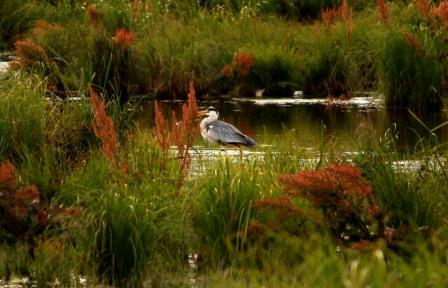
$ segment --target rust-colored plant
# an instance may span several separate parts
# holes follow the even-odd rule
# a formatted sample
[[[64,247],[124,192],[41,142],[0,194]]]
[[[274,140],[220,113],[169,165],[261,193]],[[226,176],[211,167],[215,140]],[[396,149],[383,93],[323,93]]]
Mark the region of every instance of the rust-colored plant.
[[[420,14],[427,19],[431,21],[432,18],[431,13],[431,1],[429,0],[415,0],[415,5]]]
[[[405,39],[409,46],[413,47],[418,50],[422,49],[421,48],[421,46],[418,40],[414,34],[410,32],[403,32],[403,35]]]
[[[101,142],[101,151],[103,155],[107,158],[110,164],[113,168],[118,169],[119,167],[118,157],[119,155],[119,148],[118,135],[115,129],[113,121],[107,114],[104,102],[100,98],[97,92],[89,85],[89,92],[91,100],[92,106],[93,115],[94,115],[92,124],[94,132],[96,136]],[[123,173],[126,169],[126,165],[122,157],[120,167]]]
[[[348,241],[363,239],[370,239],[374,233],[382,236],[383,231],[370,231],[368,227],[375,223],[381,228],[382,215],[381,210],[375,204],[375,200],[372,188],[364,179],[357,167],[350,165],[335,165],[317,170],[306,170],[296,174],[289,174],[281,175],[279,179],[284,188],[286,194],[293,198],[305,199],[311,204],[313,208],[323,213],[323,218],[328,228],[332,231],[334,235]]]
[[[339,20],[342,20],[346,22],[351,20],[351,10],[347,0],[343,0],[340,6],[336,6],[331,8],[326,8],[321,14],[322,22],[327,26],[328,26],[334,23]]]
[[[329,26],[339,20],[340,20],[344,21],[347,27],[347,30],[350,35],[353,29],[352,12],[347,0],[343,0],[340,6],[336,6],[331,8],[326,8],[321,14],[322,21],[324,25]]]
[[[15,52],[16,58],[10,67],[16,68],[14,67],[27,68],[31,68],[35,63],[39,62],[48,63],[49,61],[46,51],[43,47],[35,43],[30,39],[26,39],[22,40],[15,41]]]
[[[0,162],[0,229],[1,241],[5,241],[13,245],[16,241],[25,241],[32,246],[35,244],[36,237],[39,237],[42,233],[50,228],[58,225],[62,215],[72,216],[75,209],[65,209],[61,207],[53,208],[49,207],[48,203],[43,203],[40,198],[40,193],[36,185],[27,185],[23,187],[19,187],[19,182],[16,173],[16,169],[14,165],[8,161]]]
[[[321,16],[322,22],[325,24],[323,25],[329,26],[337,21],[337,20],[339,16],[339,11],[338,7],[334,7],[330,8],[326,8],[323,12],[322,10]]]
[[[231,65],[229,64],[225,64],[222,69],[221,72],[221,73],[224,77],[231,78],[232,78],[234,73],[233,74],[233,69]]]
[[[0,166],[0,191],[5,189],[9,191],[13,190],[17,187],[18,183],[16,176],[16,168],[11,162],[7,161],[6,162],[2,162]]]
[[[116,30],[115,35],[113,38],[113,40],[115,44],[119,49],[123,49],[128,48],[130,47],[133,41],[133,33],[123,28],[120,28]]]
[[[55,24],[51,24],[44,20],[37,20],[35,25],[32,29],[32,34],[36,36],[39,36],[46,33],[48,31],[56,31],[61,29],[61,27],[59,25]]]
[[[164,154],[166,155],[170,146],[171,142],[177,147],[178,155],[181,160],[181,169],[184,174],[189,167],[191,160],[189,153],[189,149],[192,147],[193,143],[199,132],[199,129],[196,120],[198,110],[196,100],[196,93],[194,87],[193,81],[189,81],[189,86],[188,101],[182,107],[182,118],[178,121],[176,115],[173,111],[171,117],[171,130],[168,129],[167,121],[160,110],[158,104],[155,105],[155,125],[153,131],[156,139]]]
[[[347,21],[350,17],[351,19],[351,10],[347,0],[343,0],[339,8],[341,18],[345,21]]]
[[[390,10],[388,4],[386,4],[385,0],[377,0],[377,13],[378,17],[385,25],[390,26],[391,24]]]
[[[159,105],[156,101],[155,106],[155,124],[153,129],[153,133],[162,151],[163,155],[167,155],[170,145],[169,132],[167,126],[167,122],[162,112],[159,107]]]
[[[309,200],[314,204],[319,205],[328,197],[335,196],[332,194],[340,194],[344,197],[350,198],[354,200],[361,200],[372,197],[372,187],[366,183],[357,167],[350,165],[334,165],[318,170],[306,170],[296,174],[286,174],[279,177],[280,182],[285,186],[285,192],[294,196],[300,196]]]
[[[432,11],[433,15],[436,15],[440,20],[444,28],[447,28],[448,26],[448,1],[443,1],[439,3],[438,7],[434,7]]]
[[[173,141],[177,148],[179,156],[181,156],[182,160],[181,170],[184,172],[188,169],[191,161],[191,157],[189,154],[189,149],[192,147],[194,140],[198,134],[199,130],[196,120],[198,109],[197,110],[196,93],[194,87],[193,81],[189,81],[189,85],[188,102],[182,106],[182,118],[180,121],[176,121],[176,118],[174,114],[172,114],[172,133]]]
[[[239,76],[244,76],[248,74],[256,63],[253,54],[250,52],[236,52],[233,59],[235,64],[236,70]]]
[[[132,14],[134,19],[138,19],[136,18],[140,17],[142,8],[142,4],[140,0],[131,0],[131,8]]]
[[[102,15],[102,13],[95,9],[93,5],[91,4],[89,4],[86,8],[87,15],[89,16],[89,19],[92,25],[95,26],[97,25]]]

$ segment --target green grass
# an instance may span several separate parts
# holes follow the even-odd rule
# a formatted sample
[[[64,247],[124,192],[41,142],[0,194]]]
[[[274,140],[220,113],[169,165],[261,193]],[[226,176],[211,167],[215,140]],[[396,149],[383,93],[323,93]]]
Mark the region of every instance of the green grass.
[[[297,134],[255,149],[260,153],[241,157],[225,156],[209,159],[195,158],[188,178],[182,173],[179,159],[162,152],[152,132],[135,124],[131,105],[122,101],[134,93],[148,93],[155,97],[183,98],[189,80],[194,80],[198,93],[246,95],[262,87],[270,97],[309,87],[309,94],[340,95],[383,86],[389,105],[435,108],[435,96],[444,97],[437,84],[446,77],[446,60],[433,60],[443,54],[443,32],[432,30],[411,5],[401,12],[402,3],[392,4],[393,25],[388,29],[377,21],[374,4],[353,0],[353,30],[349,32],[346,24],[340,21],[328,27],[306,21],[317,18],[323,5],[333,1],[265,2],[261,6],[251,1],[201,1],[193,5],[179,0],[165,6],[161,1],[148,1],[151,8],[129,6],[129,1],[93,1],[94,9],[102,15],[97,19],[87,14],[84,5],[62,0],[56,4],[5,0],[0,9],[1,45],[9,48],[17,37],[29,37],[36,45],[26,47],[39,54],[19,69],[0,76],[0,160],[10,160],[16,166],[19,185],[14,192],[1,184],[8,176],[0,173],[0,207],[20,208],[19,204],[5,197],[32,183],[38,187],[42,203],[28,203],[25,221],[29,227],[46,227],[13,239],[0,233],[0,279],[27,276],[40,288],[58,282],[65,287],[80,287],[80,275],[86,278],[89,286],[108,284],[120,287],[140,287],[150,283],[155,287],[188,286],[193,278],[205,287],[373,287],[446,286],[447,222],[445,144],[433,138],[423,139],[410,151],[401,151],[392,134],[383,136],[379,140],[363,136],[353,162],[340,154],[337,141],[326,138],[324,129],[318,147],[313,153],[303,149]],[[331,230],[331,224],[319,220],[334,207],[317,208],[300,196],[281,203],[273,201],[288,193],[278,180],[279,175],[318,171],[331,165],[356,163],[375,196],[373,201],[382,210],[381,220],[362,223],[384,223],[386,233],[361,242],[343,240]],[[126,169],[115,169],[102,154],[92,128],[92,110],[86,94],[88,84],[92,84],[109,100],[107,110],[119,132],[120,150],[116,156]],[[252,52],[257,62],[249,75],[225,78],[220,71],[226,63],[234,65],[234,52]],[[118,27],[134,33],[130,47],[117,47],[114,37]],[[422,160],[421,169],[397,169],[395,163],[403,160]],[[420,50],[410,46],[400,31],[413,31],[421,44]],[[40,18],[49,24],[43,31],[30,30]],[[190,255],[199,255],[197,270],[187,264]],[[51,224],[39,226],[46,213]],[[68,95],[81,97],[79,101],[66,100]],[[369,211],[362,211],[361,216],[370,217]],[[268,205],[256,208],[264,199]],[[39,46],[46,52],[40,55]]]
[[[122,136],[122,150],[127,166],[126,174],[113,169],[92,142],[90,151],[79,164],[68,170],[59,167],[56,161],[40,162],[33,156],[22,152],[25,158],[18,167],[23,183],[50,183],[56,171],[63,170],[61,183],[52,187],[53,194],[47,194],[52,204],[81,209],[81,215],[65,218],[58,229],[52,229],[42,238],[36,238],[35,259],[21,263],[14,248],[5,249],[0,258],[0,272],[2,276],[31,274],[40,287],[57,280],[68,287],[76,287],[79,280],[70,275],[84,275],[90,283],[105,283],[136,287],[149,280],[162,286],[185,282],[189,274],[186,259],[192,252],[201,255],[199,265],[207,272],[196,272],[204,285],[216,287],[228,284],[232,287],[273,285],[281,287],[316,286],[372,285],[378,288],[394,282],[404,287],[413,281],[422,285],[432,282],[444,285],[445,265],[443,259],[435,257],[446,245],[443,236],[446,231],[443,175],[433,170],[422,171],[421,175],[410,179],[411,171],[397,172],[390,164],[397,154],[394,142],[389,140],[378,143],[370,141],[370,150],[365,146],[356,160],[373,188],[386,215],[386,225],[398,229],[402,225],[409,225],[410,231],[398,235],[393,248],[381,237],[356,250],[332,237],[326,226],[310,225],[301,218],[291,218],[277,226],[275,210],[257,210],[252,206],[257,200],[282,195],[282,188],[277,179],[279,174],[299,172],[307,168],[315,169],[343,161],[332,148],[323,142],[320,152],[321,161],[311,162],[304,161],[311,156],[297,148],[299,144],[293,135],[274,150],[269,147],[259,148],[265,153],[257,159],[224,156],[214,160],[201,160],[201,177],[191,176],[179,188],[180,171],[179,162],[168,155],[164,155],[149,132],[137,127]],[[251,234],[253,224],[270,222],[275,228],[264,234]],[[405,159],[431,157],[432,150],[427,148],[416,154],[405,154]],[[431,273],[423,269],[411,277],[414,267],[430,265]],[[430,237],[418,231],[420,227],[431,227]],[[305,203],[298,201],[293,204],[303,208]],[[18,257],[16,261],[11,262],[11,257]]]
[[[151,12],[142,5],[138,6],[128,5],[122,1],[117,1],[113,6],[98,2],[90,6],[100,16],[90,16],[82,5],[71,6],[62,3],[51,16],[41,18],[49,22],[49,26],[26,35],[45,50],[48,57],[42,64],[45,68],[42,73],[48,78],[54,93],[65,95],[70,91],[85,87],[92,82],[110,97],[117,96],[123,100],[136,93],[146,93],[158,98],[183,98],[189,81],[193,78],[199,94],[218,95],[224,93],[236,96],[250,96],[258,89],[265,89],[268,96],[290,96],[294,90],[302,90],[311,96],[321,97],[347,95],[354,91],[376,89],[380,74],[376,59],[382,50],[381,44],[386,34],[385,29],[378,25],[376,17],[371,8],[353,14],[352,32],[348,32],[346,23],[340,22],[325,28],[322,24],[307,25],[277,17],[266,17],[280,2],[274,1],[258,6],[254,3],[241,1],[236,6],[228,2],[218,10],[217,3],[203,4],[206,8],[192,4],[188,6],[176,1],[166,7],[155,1],[151,1]],[[247,77],[224,78],[221,72],[224,65],[232,63],[234,53],[239,51],[252,52],[257,62]],[[320,1],[312,5],[308,0],[290,5],[296,15],[307,19],[316,13],[310,10],[321,11],[321,7],[330,5],[330,1]],[[119,49],[114,42],[115,33],[121,27],[132,33],[133,37],[129,48]]]
[[[382,78],[385,89],[386,105],[393,107],[406,107],[415,110],[439,110],[442,105],[443,88],[441,87],[442,75],[442,67],[441,62],[437,60],[438,56],[431,50],[438,49],[432,47],[439,45],[438,40],[428,40],[426,44],[423,36],[419,37],[418,34],[413,36],[415,40],[422,44],[415,46],[408,42],[402,33],[392,32],[387,39],[382,56]]]
[[[424,248],[418,249],[414,258],[409,261],[405,261],[399,257],[386,255],[379,249],[363,252],[347,251],[338,253],[336,247],[331,245],[327,247],[321,247],[309,252],[304,262],[300,265],[283,267],[261,272],[257,270],[247,269],[233,269],[229,271],[221,271],[210,273],[205,281],[205,287],[294,287],[383,287],[391,285],[395,287],[408,287],[412,286],[421,287],[428,285],[446,286],[446,271],[443,257],[432,253]]]
[[[264,189],[260,174],[261,168],[256,161],[250,159],[248,163],[232,163],[232,159],[226,158],[218,159],[217,168],[208,171],[197,184],[195,188],[197,192],[195,203],[194,223],[197,228],[197,232],[200,237],[200,253],[204,255],[205,261],[217,266],[225,265],[231,263],[245,243],[245,232],[250,221],[254,214],[252,207],[253,202],[261,197],[270,191]]]
[[[399,152],[396,145],[396,135],[389,133],[375,146],[365,149],[359,156],[355,158],[355,162],[361,167],[366,177],[370,181],[379,200],[386,213],[390,226],[397,227],[403,224],[418,227],[442,227],[446,217],[445,202],[445,188],[443,183],[446,179],[446,166],[440,160],[442,156],[434,151],[433,145],[424,145],[412,152]],[[400,163],[407,163],[406,166],[401,167]]]
[[[57,197],[68,205],[85,208],[85,213],[80,222],[83,228],[80,232],[74,231],[73,236],[78,240],[91,267],[95,267],[98,277],[106,282],[121,285],[139,286],[148,277],[156,279],[159,277],[157,273],[158,269],[177,270],[187,264],[182,261],[188,254],[191,241],[191,234],[188,215],[188,192],[180,192],[177,187],[180,169],[176,161],[164,158],[150,136],[142,132],[138,132],[126,146],[126,160],[128,164],[128,174],[124,176],[110,168],[108,162],[100,156],[92,155],[88,165],[76,172],[66,181]]]
[[[47,88],[57,95],[70,96],[70,91],[81,89],[92,83],[110,99],[125,101],[133,94],[148,94],[152,97],[174,99],[184,98],[188,82],[193,79],[199,95],[211,95],[252,96],[257,89],[264,89],[267,96],[291,96],[293,91],[302,89],[308,97],[349,96],[356,92],[383,88],[387,105],[397,107],[417,107],[421,109],[441,109],[440,97],[445,97],[443,87],[447,64],[443,55],[443,31],[440,24],[434,25],[419,15],[415,7],[390,3],[393,22],[391,28],[380,25],[374,8],[363,1],[348,1],[354,8],[350,20],[336,19],[336,23],[326,26],[320,22],[318,15],[323,7],[331,7],[336,1],[269,1],[260,5],[250,1],[207,1],[188,5],[179,1],[172,1],[171,5],[165,6],[157,1],[150,1],[151,9],[143,5],[129,5],[123,1],[115,1],[113,5],[95,1],[90,6],[61,3],[39,16],[32,16],[27,22],[30,27],[39,19],[47,20],[47,27],[21,33],[23,38],[28,37],[46,52],[45,59],[32,59],[32,53],[26,56],[43,67],[41,73],[48,78]],[[233,54],[240,51],[253,53],[256,62],[249,76],[224,78],[221,72],[225,64],[233,64]],[[120,48],[116,43],[115,34],[118,29],[125,29],[133,35],[130,44]],[[412,47],[403,39],[402,30],[414,33],[421,43],[418,49]],[[315,24],[310,25],[290,19],[316,19]],[[21,69],[35,68],[29,64]]]

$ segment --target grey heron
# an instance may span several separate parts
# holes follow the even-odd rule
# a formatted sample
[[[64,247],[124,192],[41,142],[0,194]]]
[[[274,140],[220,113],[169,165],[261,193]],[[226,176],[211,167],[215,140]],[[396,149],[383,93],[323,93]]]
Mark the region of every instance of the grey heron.
[[[208,115],[200,123],[200,128],[201,134],[205,140],[212,143],[224,145],[234,145],[238,146],[242,145],[250,147],[257,145],[255,141],[243,133],[231,124],[218,120],[219,114],[216,108],[212,107],[208,107],[205,111],[200,111],[198,115]]]

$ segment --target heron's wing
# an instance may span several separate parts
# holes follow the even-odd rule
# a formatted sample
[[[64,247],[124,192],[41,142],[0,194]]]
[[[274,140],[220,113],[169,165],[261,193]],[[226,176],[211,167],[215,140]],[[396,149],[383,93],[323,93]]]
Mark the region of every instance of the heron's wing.
[[[245,135],[235,127],[232,125],[218,120],[213,122],[208,125],[207,133],[208,137],[217,142],[223,144],[237,144],[235,145],[241,144],[251,146],[256,146],[256,142],[249,137]]]

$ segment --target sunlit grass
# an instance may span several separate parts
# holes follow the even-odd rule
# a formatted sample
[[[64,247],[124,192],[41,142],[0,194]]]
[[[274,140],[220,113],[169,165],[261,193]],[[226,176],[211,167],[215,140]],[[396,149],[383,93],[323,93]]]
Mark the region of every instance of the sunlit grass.
[[[419,96],[437,93],[445,63],[434,64],[433,58],[440,56],[439,34],[423,31],[414,34],[428,40],[419,47],[412,35],[401,33],[402,26],[418,24],[430,28],[411,5],[402,13],[400,4],[392,4],[392,24],[382,23],[373,12],[373,5],[345,20],[326,26],[319,22],[298,22],[291,19],[315,19],[322,9],[307,1],[308,17],[294,7],[283,10],[270,0],[261,7],[249,1],[201,2],[203,6],[172,0],[169,5],[155,1],[116,1],[115,5],[95,0],[91,6],[63,1],[57,5],[29,3],[13,13],[14,1],[5,1],[2,7],[12,13],[0,21],[0,27],[7,27],[2,42],[18,35],[32,39],[18,43],[19,67],[0,77],[0,159],[12,162],[17,170],[17,187],[7,188],[8,173],[0,174],[0,205],[15,215],[1,215],[0,226],[0,278],[28,277],[41,288],[55,282],[67,287],[79,287],[82,277],[90,286],[106,284],[124,287],[187,285],[192,282],[209,287],[373,287],[446,286],[447,208],[446,197],[447,165],[443,146],[433,134],[408,151],[402,151],[395,140],[400,134],[370,135],[370,130],[353,132],[357,154],[343,155],[347,148],[326,133],[322,126],[320,139],[308,139],[316,146],[305,150],[300,133],[291,131],[286,138],[269,140],[249,152],[234,150],[205,152],[188,142],[186,149],[195,150],[190,167],[169,146],[185,147],[182,139],[166,139],[168,147],[162,147],[155,132],[135,124],[124,100],[132,93],[148,93],[155,97],[183,98],[192,79],[198,93],[242,95],[256,89],[289,92],[310,87],[321,96],[348,96],[352,91],[376,88],[381,78],[384,88],[393,87],[395,81],[407,89],[416,85]],[[343,167],[357,180],[340,183],[333,180],[331,172]],[[236,54],[255,61],[250,74],[239,73]],[[17,191],[33,183],[39,191],[39,199],[28,199]],[[86,87],[96,88],[99,104],[93,111]],[[396,67],[420,71],[411,74],[420,79],[397,77]],[[425,105],[410,92],[397,102]],[[401,168],[399,160],[419,163],[418,167]],[[373,233],[354,239],[344,236],[359,235],[357,228]],[[224,75],[222,68],[229,64],[235,76]],[[280,181],[286,177],[297,180],[297,186]],[[386,89],[387,99],[395,94],[398,89]],[[15,240],[8,234],[11,224],[15,227]],[[321,183],[307,180],[306,175],[321,179]],[[362,199],[359,183],[369,196]],[[382,44],[389,35],[394,35],[387,46]],[[7,25],[17,21],[17,32]],[[7,223],[6,219],[20,219],[15,223]],[[20,205],[23,196],[29,205]],[[307,191],[318,191],[305,198]],[[105,150],[107,142],[115,148]],[[186,259],[198,259],[190,265]],[[356,1],[358,10],[363,1]]]

